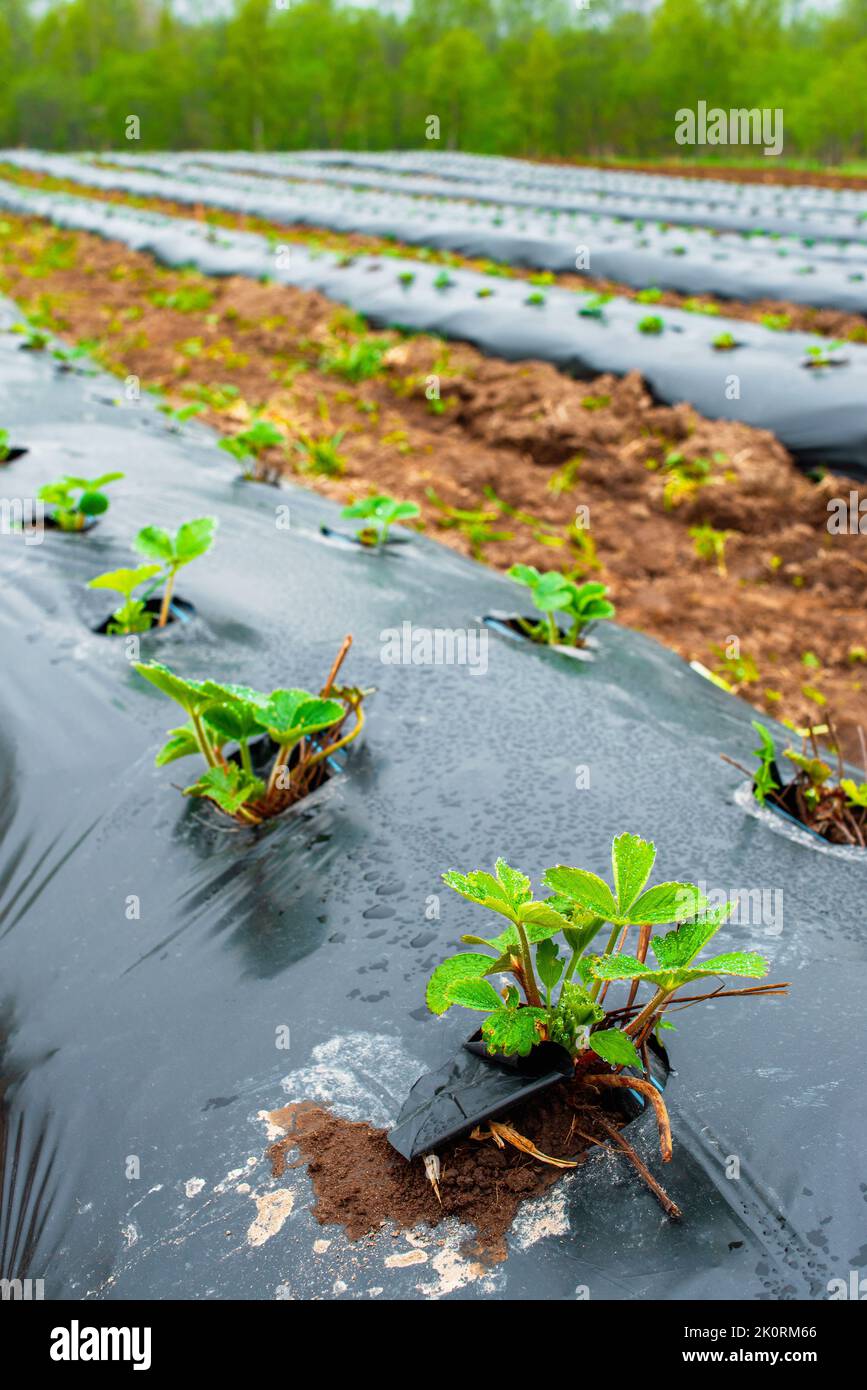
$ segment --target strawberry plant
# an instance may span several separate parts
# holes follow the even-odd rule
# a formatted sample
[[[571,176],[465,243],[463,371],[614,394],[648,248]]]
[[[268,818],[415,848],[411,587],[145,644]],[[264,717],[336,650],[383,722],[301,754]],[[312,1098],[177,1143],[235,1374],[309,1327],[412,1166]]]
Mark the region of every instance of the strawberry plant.
[[[657,315],[648,315],[640,319],[637,325],[638,331],[644,334],[655,335],[663,334],[664,328],[664,323],[661,317]]]
[[[11,451],[10,438],[9,431],[5,429],[0,429],[0,463],[5,462]]]
[[[427,985],[426,1003],[436,1016],[456,1005],[482,1013],[481,1037],[490,1055],[526,1057],[543,1042],[556,1042],[570,1054],[578,1083],[589,1088],[633,1086],[655,1106],[665,1159],[670,1157],[670,1128],[662,1099],[649,1079],[648,1041],[664,1027],[672,1027],[665,1016],[681,990],[706,979],[739,976],[758,981],[767,973],[767,961],[758,953],[737,951],[700,958],[731,912],[731,902],[712,910],[696,883],[676,881],[647,886],[656,856],[655,844],[624,832],[612,844],[613,887],[588,870],[560,865],[546,870],[542,880],[553,896],[536,900],[528,877],[499,858],[493,874],[483,871],[443,873],[443,881],[465,899],[505,920],[505,929],[493,935],[463,935],[461,940],[473,949],[450,956],[436,967]],[[731,995],[781,993],[785,985],[764,985],[688,996],[684,1003]],[[606,1007],[609,988],[615,981],[629,984],[626,1003]],[[631,933],[637,942],[633,954],[622,949]],[[595,945],[605,926],[610,929],[601,951]],[[628,1079],[616,1074],[624,1065],[634,1071]],[[649,996],[638,999],[641,987],[649,988]]]
[[[719,351],[729,351],[734,350],[737,346],[737,342],[733,335],[728,331],[723,331],[713,339],[712,346]]]
[[[577,311],[579,316],[593,318],[600,320],[604,318],[604,311],[605,305],[614,297],[610,294],[590,294],[585,302]]]
[[[134,569],[123,568],[98,575],[88,582],[88,587],[100,590],[105,589],[122,595],[123,603],[115,609],[105,629],[107,635],[129,635],[149,631],[153,623],[153,615],[145,606],[158,585],[157,577],[161,572],[161,565],[141,565]],[[135,594],[144,585],[149,585],[142,594]]]
[[[588,581],[580,585],[557,571],[541,573],[533,566],[515,564],[507,572],[508,577],[529,588],[534,606],[543,616],[540,622],[534,623],[520,617],[516,619],[519,626],[532,640],[549,644],[583,645],[582,633],[589,624],[615,616],[615,608],[605,597],[608,588],[603,583]],[[566,636],[561,632],[555,616],[558,612],[568,620],[569,627]]]
[[[810,368],[820,368],[831,367],[845,364],[847,359],[834,356],[835,352],[846,345],[840,339],[827,344],[818,344],[808,346],[805,351],[806,360],[804,365]]]
[[[242,464],[244,478],[254,479],[261,454],[267,449],[284,445],[286,441],[281,431],[272,422],[258,419],[247,429],[220,441],[219,447],[230,454]]]
[[[104,513],[109,508],[109,500],[102,489],[110,483],[122,479],[125,474],[113,471],[92,479],[87,479],[68,475],[41,487],[37,494],[38,499],[48,504],[51,509],[49,515],[52,522],[61,529],[68,532],[81,531],[89,518],[94,518]]]
[[[357,530],[357,539],[365,546],[378,548],[386,544],[390,526],[395,523],[420,516],[420,508],[416,503],[399,501],[388,495],[382,494],[368,497],[345,507],[341,514],[344,518],[363,520],[367,524]]]
[[[777,762],[776,746],[770,732],[756,720],[752,722],[761,743],[754,751],[759,766],[752,772],[726,755],[722,755],[725,761],[750,777],[755,798],[762,805],[770,802],[830,842],[867,848],[867,781],[860,784],[847,777],[840,753],[836,750],[837,778],[819,746],[816,729],[811,726],[802,732],[801,751],[788,747],[781,754],[796,768],[793,778],[784,784]],[[867,751],[862,736],[865,770],[867,777]],[[833,736],[833,728],[829,719],[825,729]]]
[[[352,639],[347,638],[319,695],[297,688],[276,689],[267,694],[245,686],[186,679],[159,662],[135,663],[140,674],[184,710],[188,722],[170,731],[167,741],[155,758],[158,767],[191,755],[200,754],[206,766],[198,778],[183,790],[183,795],[208,800],[240,824],[253,826],[273,817],[315,789],[323,778],[327,759],[357,738],[363,726],[362,700],[369,692],[353,687],[339,687],[334,683]],[[269,741],[274,750],[270,769],[259,775],[253,760],[252,740]],[[349,732],[342,731],[350,715],[354,722]],[[227,755],[225,749],[233,744],[237,752]]]
[[[213,544],[218,522],[215,517],[206,516],[183,523],[174,536],[162,528],[151,526],[143,528],[135,538],[134,547],[144,558],[158,563],[164,585],[158,625],[163,628],[167,623],[177,574],[179,570],[209,551]]]

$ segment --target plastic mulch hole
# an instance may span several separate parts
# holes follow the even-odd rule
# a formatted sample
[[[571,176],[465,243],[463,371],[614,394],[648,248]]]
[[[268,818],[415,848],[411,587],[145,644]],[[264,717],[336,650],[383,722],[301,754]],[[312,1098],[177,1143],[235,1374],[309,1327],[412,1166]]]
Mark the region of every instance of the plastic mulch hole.
[[[158,636],[178,624],[187,624],[196,616],[195,606],[190,602],[178,597],[173,598],[169,606],[169,612],[166,624],[162,627],[156,626],[161,609],[161,598],[153,597],[145,601],[144,610],[154,616],[155,621],[149,629],[136,635],[141,637]],[[91,630],[98,635],[120,636],[133,635],[129,634],[108,633],[114,618],[110,615]]]
[[[340,531],[321,523],[320,534],[329,542],[374,554],[386,550],[408,544],[411,538],[403,536],[388,536],[384,543],[363,540],[356,534]]]
[[[567,633],[558,625],[558,630],[563,640],[558,643],[550,643],[534,640],[520,624],[519,618],[525,622],[537,625],[539,621],[538,617],[497,612],[492,612],[483,616],[479,621],[491,630],[512,641],[523,643],[530,647],[545,650],[551,650],[579,661],[594,662],[597,645],[589,634],[583,638],[579,646],[568,644]]]
[[[28,447],[13,447],[9,446],[6,450],[5,454],[0,459],[0,466],[10,464],[21,458],[29,452]]]
[[[533,1049],[527,1058],[489,1056],[477,1031],[454,1056],[435,1071],[423,1074],[412,1087],[387,1140],[407,1160],[429,1152],[559,1084],[565,1083],[574,1075],[574,1066],[567,1050],[557,1044],[546,1042]],[[647,1103],[639,1092],[622,1088],[606,1100],[627,1124],[644,1112]],[[650,1080],[662,1091],[670,1071],[665,1051],[651,1043],[649,1050],[651,1066]],[[600,1071],[606,1065],[599,1060]]]
[[[81,526],[73,528],[64,527],[50,514],[45,514],[43,525],[46,529],[59,531],[67,535],[81,535],[90,531],[98,525],[98,518],[94,516],[85,516]]]
[[[764,803],[766,809],[781,819],[795,826],[803,833],[825,846],[835,846],[863,854],[867,853],[861,846],[852,845],[842,839],[834,839],[822,833],[803,820],[799,813],[794,780],[784,784],[775,762],[770,767],[771,773],[779,789],[773,796],[767,796]],[[758,804],[755,794],[756,787],[754,782],[750,789],[750,797]]]

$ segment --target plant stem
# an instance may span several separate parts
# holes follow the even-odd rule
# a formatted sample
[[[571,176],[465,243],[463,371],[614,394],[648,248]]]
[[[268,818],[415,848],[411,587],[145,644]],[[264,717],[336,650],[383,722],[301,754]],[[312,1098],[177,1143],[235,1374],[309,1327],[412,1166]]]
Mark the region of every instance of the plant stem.
[[[191,712],[191,720],[200,750],[203,756],[210,767],[218,767],[218,762],[206,735],[199,715]]]
[[[248,744],[246,738],[239,739],[239,752],[243,769],[250,775],[252,775],[252,767],[250,754]]]
[[[523,926],[519,921],[515,920],[515,925],[519,936],[525,981],[525,989],[528,1004],[538,1007],[543,1007],[533,969],[530,944]]]
[[[638,1015],[627,1027],[624,1031],[631,1036],[640,1036],[652,1018],[655,1013],[674,991],[660,988]]]
[[[603,956],[610,955],[614,947],[619,929],[617,925],[613,925],[612,929],[604,951]],[[590,992],[590,996],[594,1001],[597,998],[602,984],[602,980],[597,980],[592,988]]]
[[[289,771],[288,756],[294,744],[279,745],[266,788],[264,800],[268,800],[275,788],[278,778],[283,770]]]
[[[167,624],[174,583],[177,571],[171,567],[166,579],[158,623],[158,627],[162,628]]]
[[[548,636],[549,644],[556,645],[560,636],[559,630],[555,621],[554,614],[549,612],[546,616],[548,631]]]

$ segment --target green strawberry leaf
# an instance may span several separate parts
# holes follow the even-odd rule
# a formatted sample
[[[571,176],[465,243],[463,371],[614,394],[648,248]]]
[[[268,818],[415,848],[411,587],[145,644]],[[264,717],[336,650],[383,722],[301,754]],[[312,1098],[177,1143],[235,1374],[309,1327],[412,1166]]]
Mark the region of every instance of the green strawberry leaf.
[[[502,858],[498,858],[495,865],[496,878],[502,886],[511,904],[516,908],[532,900],[532,890],[529,878],[521,872],[510,867]]]
[[[156,766],[163,766],[183,757],[191,755],[200,751],[198,743],[192,725],[187,725],[169,731],[169,736],[163,747],[157,754],[155,760]]]
[[[491,875],[483,871],[471,871],[465,875],[453,870],[442,873],[443,881],[468,900],[484,906],[513,920],[515,912],[506,891],[500,882]]]
[[[637,1067],[643,1070],[641,1059],[633,1043],[626,1033],[617,1028],[591,1032],[588,1038],[588,1046],[603,1060],[615,1066],[628,1065]]]
[[[732,911],[735,903],[729,902],[722,907],[693,920],[684,923],[661,938],[652,938],[651,947],[660,966],[667,969],[688,966],[721,927]]]
[[[536,952],[536,970],[539,978],[547,989],[551,990],[556,986],[565,967],[565,961],[559,957],[557,948],[553,941],[549,938],[539,943]]]
[[[614,882],[618,911],[622,915],[627,913],[644,887],[651,872],[656,855],[655,845],[631,834],[624,833],[614,839],[612,846],[612,858]]]
[[[492,964],[492,957],[475,953],[461,953],[446,959],[435,969],[428,983],[426,993],[426,1002],[430,1011],[437,1015],[444,1013],[453,1002],[449,994],[449,987],[459,981],[479,979],[484,975]]]
[[[192,785],[184,790],[183,795],[211,799],[226,813],[233,815],[247,802],[255,800],[265,792],[264,782],[248,773],[236,764],[230,762],[226,768],[220,767],[210,768]]]
[[[502,1004],[502,999],[487,979],[458,979],[451,982],[447,989],[449,1003],[486,1012],[499,1008]]]
[[[587,871],[566,866],[557,866],[547,870],[542,881],[558,895],[574,901],[581,907],[607,921],[614,923],[618,920],[617,905],[608,885],[596,875]]]
[[[707,908],[707,900],[695,884],[677,882],[665,882],[655,886],[643,894],[631,905],[628,915],[629,922],[644,924],[659,924],[697,917]]]
[[[535,1045],[542,1041],[535,1025],[549,1018],[546,1010],[534,1007],[513,1007],[503,1005],[488,1016],[482,1023],[481,1030],[488,1052],[492,1055],[498,1052],[508,1055],[527,1056]]]

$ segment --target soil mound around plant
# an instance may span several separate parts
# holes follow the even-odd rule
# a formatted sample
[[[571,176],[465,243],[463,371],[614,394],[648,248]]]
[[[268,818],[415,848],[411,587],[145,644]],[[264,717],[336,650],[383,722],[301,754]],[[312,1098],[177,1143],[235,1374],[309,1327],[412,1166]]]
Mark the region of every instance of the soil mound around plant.
[[[388,1143],[387,1132],[364,1123],[349,1121],[312,1102],[301,1102],[271,1112],[269,1119],[287,1133],[267,1150],[274,1178],[282,1177],[287,1168],[306,1164],[317,1199],[312,1212],[321,1225],[341,1224],[352,1241],[369,1235],[390,1222],[403,1231],[423,1223],[433,1228],[449,1216],[476,1229],[475,1253],[498,1261],[506,1257],[506,1235],[523,1200],[540,1196],[570,1170],[553,1167],[507,1144],[501,1149],[491,1139],[477,1140],[464,1136],[437,1151],[441,1167],[439,1202],[421,1159],[408,1163]],[[608,1126],[621,1127],[622,1116],[597,1104],[585,1090],[570,1081],[556,1086],[500,1117],[549,1157],[584,1160],[591,1145],[608,1142],[602,1119]]]

